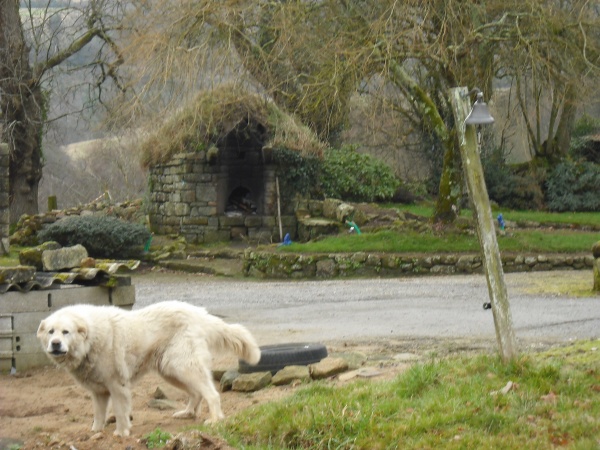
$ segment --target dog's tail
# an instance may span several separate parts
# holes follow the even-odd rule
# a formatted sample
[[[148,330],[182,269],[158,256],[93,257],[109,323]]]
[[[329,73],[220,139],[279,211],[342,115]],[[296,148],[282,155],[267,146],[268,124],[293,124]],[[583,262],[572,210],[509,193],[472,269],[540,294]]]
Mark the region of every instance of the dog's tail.
[[[240,358],[252,365],[257,365],[261,357],[261,352],[259,347],[251,333],[243,326],[239,324],[226,324],[226,328],[220,333],[219,332],[215,343],[214,341],[215,346],[227,349],[233,352]]]

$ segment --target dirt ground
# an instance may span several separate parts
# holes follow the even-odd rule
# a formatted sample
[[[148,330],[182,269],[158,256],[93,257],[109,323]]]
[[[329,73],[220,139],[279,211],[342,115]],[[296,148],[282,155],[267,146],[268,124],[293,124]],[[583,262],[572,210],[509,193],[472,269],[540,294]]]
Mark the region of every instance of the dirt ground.
[[[168,399],[177,402],[182,410],[185,405],[185,394],[162,380],[158,375],[149,374],[137,382],[133,391],[133,421],[132,436],[125,438],[113,436],[115,425],[110,423],[102,433],[91,432],[92,402],[89,393],[81,387],[65,372],[52,366],[13,375],[0,374],[0,450],[15,448],[26,449],[113,450],[147,449],[143,437],[157,428],[178,435],[196,445],[185,448],[194,448],[226,450],[232,448],[214,435],[184,429],[202,423],[207,417],[207,410],[203,409],[198,420],[171,418],[173,410],[160,410],[148,406],[158,386],[164,391]],[[345,375],[332,378],[327,383],[338,384],[352,382],[352,375],[361,376],[367,375],[374,382],[391,378],[408,367],[415,360],[420,359],[417,353],[397,353],[398,349],[385,343],[350,344],[346,342],[341,349],[327,345],[330,356],[344,354],[351,359],[351,368],[363,368],[362,375],[349,371]],[[271,387],[253,393],[227,392],[221,393],[222,407],[226,417],[251,406],[283,398],[291,394],[302,386]],[[237,361],[230,358],[223,358],[214,362],[214,369],[236,367]]]

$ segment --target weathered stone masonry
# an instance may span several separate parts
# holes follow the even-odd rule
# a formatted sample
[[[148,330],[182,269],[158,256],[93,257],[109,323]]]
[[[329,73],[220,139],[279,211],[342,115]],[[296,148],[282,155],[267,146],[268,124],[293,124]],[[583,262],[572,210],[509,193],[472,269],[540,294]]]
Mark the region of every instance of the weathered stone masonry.
[[[150,170],[150,190],[149,217],[151,230],[159,235],[177,234],[185,237],[186,241],[193,243],[206,243],[218,241],[227,241],[245,238],[263,243],[280,241],[277,213],[277,199],[274,169],[266,165],[261,166],[260,176],[251,172],[252,164],[245,163],[243,167],[237,169],[224,158],[220,163],[213,163],[208,151],[177,154],[166,163],[153,166]],[[227,201],[238,186],[244,186],[252,195],[256,208],[255,212],[230,214],[226,212]],[[293,238],[296,233],[296,218],[288,213],[281,218],[283,234],[290,233]],[[249,172],[245,176],[244,167]]]

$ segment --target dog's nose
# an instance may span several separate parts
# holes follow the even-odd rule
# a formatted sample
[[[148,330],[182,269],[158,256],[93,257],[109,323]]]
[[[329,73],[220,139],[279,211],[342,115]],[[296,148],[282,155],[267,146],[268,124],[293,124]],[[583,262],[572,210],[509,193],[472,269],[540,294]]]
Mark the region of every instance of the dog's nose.
[[[59,341],[53,341],[52,340],[51,345],[52,350],[60,350],[61,348],[61,342]]]

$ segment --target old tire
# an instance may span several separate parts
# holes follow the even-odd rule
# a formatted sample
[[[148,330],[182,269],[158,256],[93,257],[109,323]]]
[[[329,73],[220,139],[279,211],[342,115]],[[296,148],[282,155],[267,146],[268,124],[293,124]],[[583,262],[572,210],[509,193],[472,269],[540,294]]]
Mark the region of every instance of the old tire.
[[[239,373],[265,372],[269,371],[273,374],[287,366],[294,365],[307,365],[318,362],[327,356],[327,350],[325,346],[321,344],[311,343],[290,343],[284,344],[261,346],[261,359],[257,365],[250,365],[243,360],[239,360]]]

